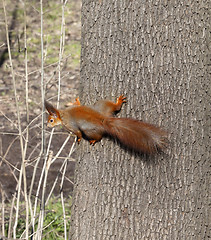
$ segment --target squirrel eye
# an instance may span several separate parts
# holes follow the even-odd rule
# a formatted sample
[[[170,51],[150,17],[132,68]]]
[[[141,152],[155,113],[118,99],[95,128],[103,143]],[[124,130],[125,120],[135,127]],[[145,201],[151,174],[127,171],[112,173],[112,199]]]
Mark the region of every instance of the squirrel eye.
[[[54,120],[52,119],[50,119],[51,124]]]

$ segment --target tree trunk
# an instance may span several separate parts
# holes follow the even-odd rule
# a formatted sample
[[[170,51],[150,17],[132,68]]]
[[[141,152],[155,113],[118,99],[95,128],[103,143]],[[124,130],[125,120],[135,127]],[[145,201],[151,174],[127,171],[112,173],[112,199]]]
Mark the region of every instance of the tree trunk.
[[[166,151],[160,155],[149,158],[142,156],[136,156],[124,150],[116,143],[108,139],[104,139],[93,147],[84,141],[79,146],[80,157],[76,166],[74,197],[72,212],[71,240],[142,239],[207,239],[211,236],[208,230],[210,226],[209,215],[208,183],[210,183],[210,167],[209,163],[210,151],[209,133],[210,127],[210,114],[208,94],[209,85],[208,70],[211,62],[208,54],[209,38],[209,20],[208,1],[142,1],[136,0],[90,1],[84,0],[82,7],[82,44],[81,67],[81,103],[92,104],[97,100],[104,98],[115,100],[122,93],[129,99],[118,116],[135,118],[159,125],[168,130],[170,143]]]

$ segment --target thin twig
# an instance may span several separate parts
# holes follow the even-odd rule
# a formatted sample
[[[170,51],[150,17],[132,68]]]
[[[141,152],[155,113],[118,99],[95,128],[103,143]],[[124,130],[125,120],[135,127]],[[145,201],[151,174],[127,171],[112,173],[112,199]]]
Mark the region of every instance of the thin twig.
[[[13,125],[17,130],[18,128],[18,127],[14,122],[14,120],[12,120],[8,117],[0,110],[0,113]]]
[[[4,202],[5,204],[5,198],[3,188],[1,183],[0,182],[1,194],[2,201],[1,208],[1,213],[2,217],[1,215],[2,225],[2,237],[6,236],[5,235],[5,221],[4,223],[5,215],[5,207]]]
[[[41,240],[42,234],[44,220],[45,206],[45,194],[46,190],[47,178],[49,170],[51,164],[52,156],[52,152],[50,152],[49,157],[48,157],[45,169],[45,174],[43,184],[42,194],[41,197],[40,214],[38,222],[37,233],[38,238],[40,238]]]
[[[29,120],[29,115],[28,96],[28,68],[27,49],[27,39],[26,24],[27,26],[26,19],[26,4],[25,0],[24,1],[24,39],[25,57],[25,80],[26,82],[25,87],[26,95],[25,93],[26,101],[26,119],[27,123],[26,132],[25,144],[24,151],[23,173],[24,191],[25,207],[26,211],[25,232],[25,238],[28,239],[29,233],[29,203],[27,193],[27,188],[26,169],[26,165],[25,160],[28,143],[29,135],[29,130],[28,126]]]
[[[65,39],[65,18],[64,14],[65,6],[66,2],[63,2],[62,9],[62,21],[61,25],[60,40],[60,47],[59,54],[58,71],[58,92],[57,105],[57,109],[59,106],[59,102],[61,87],[61,64],[63,55]]]
[[[16,196],[17,196],[16,192],[15,192],[13,197],[10,211],[9,225],[8,228],[8,238],[12,237],[11,236],[12,227],[13,217],[13,211],[15,203]]]
[[[42,0],[40,0],[40,17],[41,35],[41,91],[42,109],[42,113],[45,111],[44,101],[45,95],[45,90],[44,73],[44,49],[43,28],[43,4]],[[45,114],[42,114],[42,140],[41,151],[42,154],[45,153]]]
[[[52,165],[54,162],[60,154],[63,149],[67,143],[71,136],[72,135],[68,135],[68,136],[64,142],[60,149],[57,153],[55,157],[53,159],[51,163]]]

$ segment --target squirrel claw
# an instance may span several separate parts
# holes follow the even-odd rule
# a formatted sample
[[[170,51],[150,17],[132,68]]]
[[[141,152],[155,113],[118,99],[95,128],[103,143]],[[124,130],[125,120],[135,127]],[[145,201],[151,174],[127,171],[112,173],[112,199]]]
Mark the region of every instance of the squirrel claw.
[[[96,140],[89,140],[90,145],[91,145],[95,146],[93,145],[98,141]]]

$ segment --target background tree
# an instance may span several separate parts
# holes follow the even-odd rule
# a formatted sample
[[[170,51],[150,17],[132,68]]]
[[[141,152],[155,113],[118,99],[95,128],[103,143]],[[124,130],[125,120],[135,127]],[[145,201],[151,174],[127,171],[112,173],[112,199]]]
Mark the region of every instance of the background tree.
[[[86,141],[80,145],[80,158],[77,164],[75,180],[75,192],[72,213],[72,219],[71,240],[80,239],[183,239],[209,239],[208,183],[210,179],[210,166],[208,162],[210,151],[209,133],[210,117],[208,94],[209,81],[208,72],[210,65],[210,59],[207,53],[209,45],[208,30],[209,22],[208,1],[130,1],[83,1],[82,10],[81,98],[82,103],[91,104],[101,98],[107,98],[114,99],[120,94],[127,96],[128,102],[124,107],[120,115],[133,117],[163,126],[169,131],[170,139],[170,145],[164,154],[154,157],[153,161],[142,156],[135,156],[122,149],[110,140],[106,139],[92,147]]]

